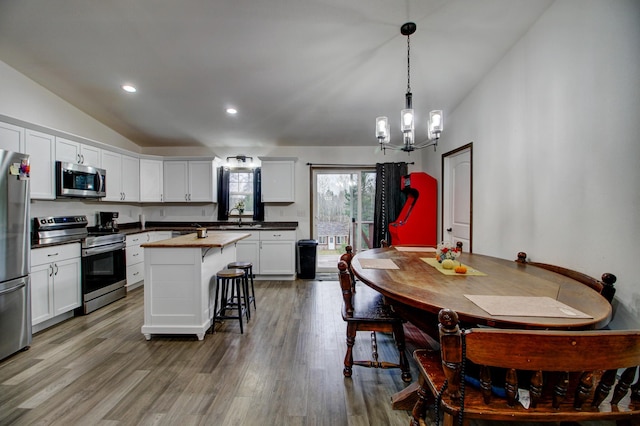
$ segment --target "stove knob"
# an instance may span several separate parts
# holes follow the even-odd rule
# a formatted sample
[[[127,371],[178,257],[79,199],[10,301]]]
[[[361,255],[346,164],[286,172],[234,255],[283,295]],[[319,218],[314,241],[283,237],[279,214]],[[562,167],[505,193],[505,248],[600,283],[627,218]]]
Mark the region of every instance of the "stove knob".
[[[40,223],[43,224],[45,224],[47,222],[46,219],[40,219]]]

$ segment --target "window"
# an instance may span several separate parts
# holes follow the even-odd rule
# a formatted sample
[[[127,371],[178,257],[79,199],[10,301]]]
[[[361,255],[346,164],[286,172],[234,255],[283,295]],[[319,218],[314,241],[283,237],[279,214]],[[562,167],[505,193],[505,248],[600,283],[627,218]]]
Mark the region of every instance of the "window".
[[[231,169],[229,176],[229,214],[240,214],[237,210],[233,210],[241,201],[244,205],[243,216],[253,215],[254,208],[253,179],[254,174],[252,169]]]

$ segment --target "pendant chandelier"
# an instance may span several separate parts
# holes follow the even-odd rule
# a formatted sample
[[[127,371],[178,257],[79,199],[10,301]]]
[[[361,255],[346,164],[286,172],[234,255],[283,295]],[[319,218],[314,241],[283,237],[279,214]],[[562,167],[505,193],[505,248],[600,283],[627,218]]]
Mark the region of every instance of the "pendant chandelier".
[[[376,119],[375,129],[376,137],[384,153],[388,149],[401,150],[409,153],[412,151],[430,146],[434,146],[434,151],[437,144],[438,140],[443,129],[443,114],[442,110],[435,110],[430,112],[427,124],[427,139],[419,143],[415,142],[415,117],[412,105],[412,96],[410,84],[410,37],[416,30],[416,24],[412,22],[408,22],[401,26],[401,34],[407,37],[407,88],[405,96],[405,108],[401,112],[401,119],[400,123],[402,134],[402,145],[394,145],[390,143],[390,129],[388,117],[384,116],[378,117]]]

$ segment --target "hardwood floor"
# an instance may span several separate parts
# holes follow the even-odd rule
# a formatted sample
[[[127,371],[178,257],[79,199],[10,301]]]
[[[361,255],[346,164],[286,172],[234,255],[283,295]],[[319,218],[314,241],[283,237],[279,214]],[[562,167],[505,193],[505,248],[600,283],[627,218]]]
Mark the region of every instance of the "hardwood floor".
[[[31,348],[0,362],[0,425],[357,425],[409,425],[409,412],[391,410],[390,396],[405,387],[398,370],[381,370],[354,367],[352,380],[342,376],[343,357],[345,352],[345,326],[340,314],[341,295],[338,281],[256,281],[257,308],[241,336],[236,320],[216,326],[217,332],[200,341],[190,336],[155,336],[147,342],[139,331],[143,321],[143,289],[134,290],[127,297],[86,316],[74,318],[35,335]],[[385,335],[377,337],[381,359],[395,359],[397,355],[392,340]],[[359,333],[354,351],[360,358],[369,359],[369,336]],[[411,358],[413,378],[418,377]]]

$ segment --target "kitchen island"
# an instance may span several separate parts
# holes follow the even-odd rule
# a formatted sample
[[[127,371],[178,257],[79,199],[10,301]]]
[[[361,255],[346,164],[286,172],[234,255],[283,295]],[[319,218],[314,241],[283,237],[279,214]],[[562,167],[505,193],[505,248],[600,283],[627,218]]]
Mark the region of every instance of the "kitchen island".
[[[148,341],[152,334],[195,334],[201,341],[210,326],[210,301],[209,296],[211,287],[215,282],[215,274],[229,263],[236,260],[236,242],[248,237],[249,233],[214,232],[203,238],[198,238],[197,233],[186,234],[175,238],[142,244],[145,251],[144,316],[144,323],[140,330]]]

